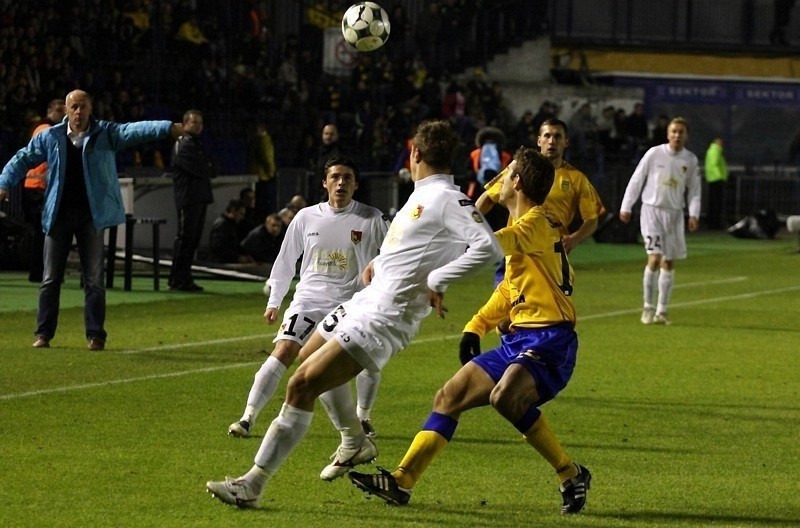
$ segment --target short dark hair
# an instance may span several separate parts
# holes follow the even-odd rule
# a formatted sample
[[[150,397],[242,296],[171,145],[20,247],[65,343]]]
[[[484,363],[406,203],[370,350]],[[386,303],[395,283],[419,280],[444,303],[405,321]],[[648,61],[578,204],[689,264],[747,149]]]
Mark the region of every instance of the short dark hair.
[[[551,118],[546,120],[541,124],[539,129],[538,134],[541,135],[541,129],[545,126],[551,126],[562,127],[565,137],[568,137],[569,133],[567,124],[563,121],[559,119],[555,118]]]
[[[245,209],[246,207],[243,201],[237,198],[229,200],[225,210],[226,213],[230,213],[240,209]]]
[[[353,170],[356,182],[360,180],[360,171],[357,163],[352,159],[341,155],[337,155],[332,157],[328,159],[324,166],[323,175],[327,177],[328,170],[332,167],[338,165],[342,165],[350,168]]]
[[[426,120],[419,125],[412,141],[415,147],[420,151],[423,161],[433,168],[447,171],[451,169],[455,156],[456,150],[459,144],[459,140],[449,122],[444,120]]]
[[[515,154],[514,158],[516,161],[516,173],[521,180],[522,184],[522,193],[539,205],[543,204],[553,184],[555,171],[553,164],[537,150],[529,147],[520,147]]]

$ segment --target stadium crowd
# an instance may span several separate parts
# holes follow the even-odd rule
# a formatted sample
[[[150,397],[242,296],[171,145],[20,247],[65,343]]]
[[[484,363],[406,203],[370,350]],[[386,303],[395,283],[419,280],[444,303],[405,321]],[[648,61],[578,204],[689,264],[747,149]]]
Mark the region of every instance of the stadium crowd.
[[[468,156],[479,130],[489,125],[505,132],[508,149],[535,145],[538,124],[548,117],[570,118],[559,114],[557,105],[546,102],[535,117],[531,111],[518,118],[510,111],[500,82],[492,82],[478,65],[496,48],[544,32],[546,2],[535,0],[501,2],[491,10],[474,0],[449,0],[400,4],[391,7],[392,45],[376,52],[360,54],[349,77],[335,77],[322,72],[322,31],[306,23],[302,38],[294,33],[279,37],[269,2],[253,0],[223,6],[204,0],[44,0],[34,3],[0,0],[0,156],[4,161],[29,140],[49,101],[79,87],[93,95],[95,117],[122,123],[147,119],[177,119],[188,108],[200,108],[210,124],[207,140],[223,175],[249,172],[248,154],[264,128],[272,135],[276,166],[316,170],[321,130],[328,122],[337,124],[342,148],[366,171],[400,170],[414,126],[426,118],[448,118],[465,147],[455,170],[470,171]],[[582,120],[570,120],[573,161],[602,164],[605,157],[621,153],[634,157],[644,151],[648,140],[621,109],[610,117],[581,114]],[[118,154],[120,169],[136,165],[163,167],[168,164],[170,144],[162,141]],[[314,4],[326,13],[340,13],[351,2],[331,0]],[[404,5],[418,6],[417,23],[412,29]],[[472,28],[474,38],[466,41],[464,28]],[[531,14],[516,18],[512,13]]]

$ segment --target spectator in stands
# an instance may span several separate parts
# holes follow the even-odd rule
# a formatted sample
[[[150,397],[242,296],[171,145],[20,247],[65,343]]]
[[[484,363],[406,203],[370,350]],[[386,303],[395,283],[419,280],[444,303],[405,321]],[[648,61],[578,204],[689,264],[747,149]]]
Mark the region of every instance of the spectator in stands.
[[[329,123],[322,128],[321,142],[313,162],[313,175],[311,180],[314,184],[309,185],[308,192],[308,198],[311,203],[319,203],[321,195],[321,189],[316,183],[324,180],[324,169],[325,165],[330,158],[344,155],[339,143],[339,131],[337,125]]]
[[[260,225],[259,217],[257,216],[255,206],[256,204],[255,193],[251,187],[243,187],[239,193],[239,198],[245,206],[245,215],[238,225],[237,230],[237,237],[240,242],[243,241],[247,234],[253,229]]]
[[[532,145],[535,145],[537,140],[540,128],[543,123],[548,120],[556,117],[559,109],[555,103],[545,100],[541,105],[536,115],[532,119],[532,123],[530,129],[531,131]]]
[[[626,117],[625,124],[625,130],[630,148],[630,153],[634,162],[638,162],[644,152],[647,148],[649,133],[647,119],[645,115],[643,103],[636,103],[632,113]]]
[[[283,224],[285,229],[291,222],[296,214],[296,211],[292,208],[284,207],[277,213]]]
[[[225,210],[213,223],[210,231],[209,248],[209,260],[224,264],[253,262],[252,258],[241,249],[237,233],[237,227],[246,214],[244,203],[238,199],[233,199],[228,202]]]
[[[169,169],[164,175],[173,178],[177,219],[177,231],[174,246],[173,261],[169,281],[170,289],[175,290],[197,292],[204,289],[195,283],[192,274],[191,266],[200,243],[205,222],[207,205],[214,202],[210,180],[216,177],[215,165],[210,157],[200,136],[204,128],[203,113],[195,109],[190,109],[183,115],[183,126],[185,133],[174,145]]]
[[[594,144],[596,135],[597,125],[595,118],[592,113],[591,105],[587,102],[584,102],[573,115],[568,124],[570,135],[569,141],[576,157],[580,159],[586,159],[590,149]]]
[[[241,244],[241,249],[258,263],[267,263],[272,264],[275,260],[280,250],[285,230],[281,218],[275,212],[266,217],[263,225],[258,226],[249,232]]]
[[[263,218],[269,213],[274,211],[276,207],[276,176],[277,172],[274,143],[265,122],[259,121],[255,127],[255,133],[250,139],[248,162],[250,172],[258,178],[255,190],[255,202],[256,214],[259,219]]]
[[[651,134],[650,146],[654,146],[666,143],[668,142],[667,131],[669,125],[670,119],[667,115],[660,114],[657,119]]]
[[[538,135],[538,131],[534,126],[534,115],[530,110],[526,110],[516,124],[515,133],[515,143],[521,146],[529,147],[535,144],[536,138]]]
[[[307,206],[307,202],[303,196],[298,194],[299,195],[294,195],[286,205],[287,208],[292,209],[295,213]]]
[[[45,191],[47,184],[48,163],[44,162],[27,172],[24,184],[22,198],[23,212],[27,222],[34,227],[33,241],[30,254],[30,266],[28,280],[37,283],[42,281],[43,271],[44,233],[42,227],[42,211],[44,204]],[[54,125],[61,123],[65,116],[65,102],[61,99],[54,99],[48,104],[46,116],[33,131],[32,138]]]
[[[724,140],[720,137],[715,137],[710,144],[706,153],[704,162],[705,172],[705,178],[708,184],[708,194],[709,192],[707,223],[709,229],[719,229],[724,227],[724,218],[723,214],[724,206],[724,192],[729,173],[726,160],[723,153],[724,147]]]
[[[67,119],[37,135],[7,163],[0,174],[0,201],[6,200],[10,191],[25,177],[28,170],[46,161],[49,168],[46,183],[42,223],[45,234],[43,280],[40,288],[38,322],[33,347],[48,348],[57,328],[61,286],[73,237],[77,240],[84,287],[84,318],[89,350],[104,350],[107,334],[104,327],[106,308],[104,276],[104,256],[103,229],[125,222],[125,215],[115,160],[117,151],[135,144],[183,134],[183,126],[165,121],[149,121],[121,124],[98,120],[92,118],[92,98],[83,90],[74,90],[65,97]]]

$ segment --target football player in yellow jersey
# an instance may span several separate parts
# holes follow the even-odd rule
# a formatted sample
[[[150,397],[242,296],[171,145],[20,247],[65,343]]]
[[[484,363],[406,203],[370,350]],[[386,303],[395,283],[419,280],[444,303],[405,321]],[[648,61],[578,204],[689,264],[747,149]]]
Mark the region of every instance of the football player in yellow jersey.
[[[548,119],[541,125],[537,142],[541,152],[556,168],[553,185],[544,204],[550,215],[558,221],[564,247],[568,253],[578,244],[593,234],[597,227],[599,217],[605,213],[605,209],[597,192],[588,179],[582,172],[564,160],[564,153],[569,144],[567,124],[557,119]],[[498,202],[504,174],[502,173],[485,185],[486,192],[477,199],[476,206],[484,215]],[[576,231],[569,233],[569,227],[579,212],[583,222]]]
[[[520,148],[516,154],[514,169],[504,174],[498,199],[509,211],[513,224],[495,233],[506,256],[506,277],[491,298],[503,308],[475,317],[485,321],[485,328],[491,328],[511,314],[510,332],[501,337],[501,346],[476,357],[464,365],[436,394],[432,413],[416,436],[396,471],[391,473],[381,468],[378,474],[349,473],[350,478],[358,487],[391,503],[402,505],[409,501],[412,489],[432,461],[448,444],[455,432],[461,413],[476,407],[491,405],[518,430],[554,469],[560,481],[563,514],[577,513],[583,509],[591,479],[588,469],[574,463],[559,443],[539,407],[556,396],[569,381],[575,364],[578,342],[574,327],[576,316],[571,298],[574,276],[559,233],[542,204],[551,188],[555,169],[543,155],[530,148]]]

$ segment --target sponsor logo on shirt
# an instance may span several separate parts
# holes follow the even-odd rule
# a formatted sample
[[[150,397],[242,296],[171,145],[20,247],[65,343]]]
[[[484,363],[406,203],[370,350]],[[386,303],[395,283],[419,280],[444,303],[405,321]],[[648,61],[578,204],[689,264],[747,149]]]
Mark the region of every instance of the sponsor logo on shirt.
[[[363,232],[361,231],[351,230],[351,239],[352,243],[356,245],[360,244],[362,237]]]
[[[337,252],[332,252],[327,255],[327,257],[320,257],[317,261],[317,268],[337,268],[341,270],[346,270],[348,265],[347,261],[347,257],[343,253]]]
[[[412,209],[411,216],[412,219],[418,219],[421,215],[423,211],[424,207],[425,206],[419,205],[416,206],[416,207]]]

